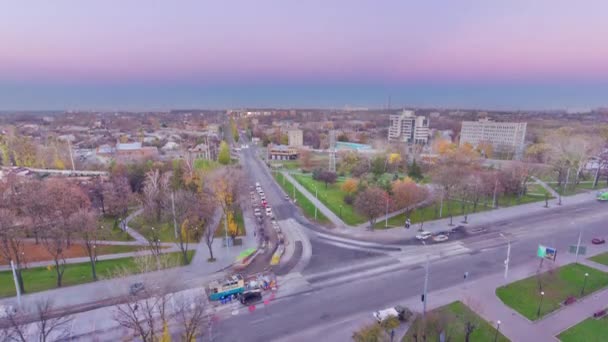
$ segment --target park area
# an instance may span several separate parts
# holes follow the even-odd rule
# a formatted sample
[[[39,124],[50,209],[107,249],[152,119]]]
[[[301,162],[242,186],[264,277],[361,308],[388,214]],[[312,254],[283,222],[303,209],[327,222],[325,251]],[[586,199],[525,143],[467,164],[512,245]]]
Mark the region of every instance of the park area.
[[[593,256],[594,257],[589,258],[590,260],[604,265],[608,266],[608,252],[597,255]]]
[[[363,216],[355,212],[354,207],[344,202],[344,196],[348,194],[340,189],[344,181],[342,180],[338,180],[332,184],[328,184],[326,187],[324,182],[315,180],[309,175],[294,174],[293,177],[313,195],[315,195],[315,189],[316,189],[319,201],[320,201],[329,209],[344,221],[347,225],[358,225],[367,221]]]
[[[561,333],[558,337],[562,342],[578,342],[582,341],[587,342],[602,342],[608,340],[608,316],[604,316],[603,318],[595,318],[591,317]]]
[[[608,274],[587,266],[579,264],[571,264],[542,273],[540,276],[533,276],[496,289],[496,294],[504,304],[512,308],[528,319],[534,321],[560,308],[569,297],[578,299],[605,287],[608,285]]]
[[[151,257],[129,257],[116,259],[98,261],[96,264],[96,270],[99,278],[105,279],[149,271],[143,267],[143,262]],[[56,288],[57,274],[53,266],[24,269],[22,273],[26,293],[37,292]],[[89,262],[68,264],[67,263],[63,277],[63,286],[67,286],[87,283],[93,281],[91,270],[91,266]],[[0,297],[16,296],[12,273],[11,271],[2,271],[0,274]],[[161,268],[168,268],[182,265],[181,258],[181,252],[174,252],[161,255],[163,259],[161,263]],[[188,261],[192,259],[195,251],[189,251]]]
[[[510,341],[498,331],[491,324],[484,320],[461,301],[457,301],[429,312],[424,320],[421,315],[417,317],[408,330],[407,334],[402,339],[403,342],[421,341],[440,341],[440,334],[443,332],[446,341],[465,341],[467,330],[470,332],[469,341]]]
[[[308,219],[313,220],[315,219],[315,208],[314,204],[309,201],[301,192],[295,189],[295,193],[296,201],[297,205],[301,208],[304,214]],[[287,194],[292,198],[293,196],[295,186],[285,179],[282,173],[276,172],[273,175],[276,181]],[[317,210],[317,215],[316,222],[326,224],[330,221],[324,216],[320,210]]]

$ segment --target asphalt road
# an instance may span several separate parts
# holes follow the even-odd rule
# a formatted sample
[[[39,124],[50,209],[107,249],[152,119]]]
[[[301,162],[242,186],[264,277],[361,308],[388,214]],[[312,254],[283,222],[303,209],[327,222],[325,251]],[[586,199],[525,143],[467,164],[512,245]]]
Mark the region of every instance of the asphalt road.
[[[420,263],[382,273],[369,274],[369,269],[359,268],[346,274],[338,272],[335,280],[328,285],[324,277],[320,283],[310,282],[308,286],[283,298],[279,298],[267,306],[253,312],[221,319],[215,328],[217,341],[241,341],[245,335],[248,341],[267,341],[279,338],[285,338],[292,334],[304,332],[315,327],[345,320],[349,317],[398,304],[400,300],[420,295],[423,287],[424,269]],[[506,256],[506,241],[498,234],[503,233],[512,239],[510,268],[527,263],[535,259],[536,248],[539,243],[557,248],[560,253],[566,253],[568,246],[576,243],[580,227],[584,233],[584,240],[588,245],[592,236],[608,236],[608,210],[603,203],[592,202],[583,206],[567,208],[563,212],[539,213],[508,222],[502,222],[484,227],[484,232],[462,240],[462,245],[470,249],[469,253],[443,258],[432,262],[429,280],[430,291],[446,288],[463,281],[463,272],[469,272],[469,281],[475,281],[475,277],[504,272],[503,263]],[[307,268],[304,273],[310,273],[305,279],[314,280],[315,269],[311,270]],[[424,255],[426,246],[418,246],[419,253]],[[392,263],[392,258],[388,256],[380,262]],[[354,267],[358,260],[351,260]]]

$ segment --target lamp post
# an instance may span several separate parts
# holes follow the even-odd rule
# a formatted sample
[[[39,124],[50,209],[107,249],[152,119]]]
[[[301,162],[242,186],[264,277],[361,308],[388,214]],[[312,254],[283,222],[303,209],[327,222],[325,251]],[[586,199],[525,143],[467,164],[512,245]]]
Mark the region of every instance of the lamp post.
[[[497,341],[498,335],[500,329],[501,321],[499,320],[495,323],[497,323],[497,326],[495,334],[494,341],[495,342]]]
[[[508,243],[507,252],[507,256],[504,262],[505,267],[504,278],[506,280],[507,280],[509,267],[510,257],[511,246],[510,241],[506,236],[501,233],[500,232],[500,236],[506,239]]]
[[[386,200],[386,204],[385,227],[386,229],[388,226],[388,213],[389,201],[389,197],[387,193]]]
[[[585,295],[584,294],[585,289],[586,285],[587,279],[589,275],[588,273],[585,273],[585,276],[582,289],[581,290],[581,296]]]
[[[538,308],[537,313],[537,318],[541,317],[540,316],[541,309],[544,296],[544,291],[541,291],[540,294],[541,295]]]
[[[318,190],[316,186],[316,185],[314,186],[315,190],[315,197],[318,201]],[[317,205],[315,202],[315,220],[317,220],[317,212],[318,210]]]

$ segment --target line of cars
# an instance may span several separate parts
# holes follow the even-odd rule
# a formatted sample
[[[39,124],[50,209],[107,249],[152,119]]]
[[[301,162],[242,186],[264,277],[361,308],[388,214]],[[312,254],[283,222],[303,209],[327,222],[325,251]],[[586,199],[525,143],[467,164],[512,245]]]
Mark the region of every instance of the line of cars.
[[[448,240],[450,232],[448,231],[437,233],[434,234],[428,231],[422,231],[416,235],[416,239],[420,241],[426,241],[430,239],[431,240],[435,242],[444,242]]]
[[[255,186],[255,190],[256,190],[260,198],[262,208],[256,206],[254,209],[254,215],[260,219],[264,215],[268,217],[274,217],[271,206],[267,202],[265,194],[259,182],[256,182]],[[251,198],[254,203],[255,201],[255,194],[252,189],[251,193]]]

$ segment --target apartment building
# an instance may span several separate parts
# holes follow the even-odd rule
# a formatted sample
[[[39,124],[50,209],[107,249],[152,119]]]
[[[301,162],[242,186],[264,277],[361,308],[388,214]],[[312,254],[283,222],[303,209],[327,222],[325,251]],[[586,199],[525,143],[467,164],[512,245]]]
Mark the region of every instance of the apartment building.
[[[288,130],[287,135],[288,133],[288,145],[292,147],[299,147],[303,146],[303,131],[299,129],[291,129],[293,130]]]
[[[405,110],[400,114],[390,115],[390,123],[388,135],[388,141],[398,141],[410,144],[427,144],[429,137],[429,119],[423,116],[416,116],[413,110]]]
[[[525,139],[527,123],[503,122],[496,122],[485,118],[475,121],[463,121],[461,130],[460,141],[461,146],[466,143],[476,146],[483,141],[491,144],[495,153],[509,155],[519,159],[523,154],[525,146]]]

